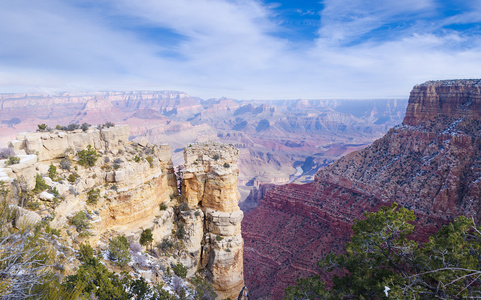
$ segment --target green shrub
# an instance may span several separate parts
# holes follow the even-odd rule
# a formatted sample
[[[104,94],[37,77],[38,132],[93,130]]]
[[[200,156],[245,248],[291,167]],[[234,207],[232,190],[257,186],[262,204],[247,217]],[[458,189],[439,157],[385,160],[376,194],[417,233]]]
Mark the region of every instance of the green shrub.
[[[157,246],[160,250],[165,251],[167,251],[173,247],[174,243],[169,239],[168,238],[164,238],[161,243]]]
[[[134,157],[134,161],[138,163],[139,161],[140,163],[141,158],[137,155]]]
[[[183,223],[179,223],[178,226],[176,233],[176,237],[179,239],[184,239],[186,231],[185,230],[184,225]]]
[[[219,242],[223,240],[223,237],[221,235],[217,235],[216,238],[217,241]]]
[[[151,168],[153,167],[153,160],[152,156],[147,156],[146,159],[149,163]]]
[[[180,262],[173,266],[174,275],[175,274],[180,277],[184,279],[185,279],[187,274],[187,270],[185,266],[181,263]]]
[[[76,173],[72,173],[68,176],[67,180],[72,183],[74,183],[77,179],[78,177],[79,179],[79,175]]]
[[[142,246],[152,245],[150,244],[153,242],[153,238],[151,229],[146,229],[142,231],[139,242]]]
[[[49,167],[48,172],[48,177],[52,179],[52,180],[56,180],[55,179],[57,175],[57,170],[56,165],[55,167],[52,163]]]
[[[47,125],[45,124],[41,124],[37,125],[38,127],[37,131],[43,132],[41,131],[46,131],[47,127]]]
[[[223,168],[229,168],[230,166],[230,164],[226,163],[225,162],[223,166],[225,167]]]
[[[99,198],[100,194],[100,189],[97,188],[97,189],[92,188],[92,189],[88,191],[88,198],[87,202],[90,204],[96,204]]]
[[[161,203],[160,206],[160,210],[164,211],[165,210],[167,209],[167,205],[165,203]]]
[[[217,154],[215,154],[213,157],[214,160],[216,161],[221,157]]]
[[[32,191],[35,193],[39,193],[49,188],[50,188],[50,186],[46,184],[42,176],[38,174],[36,176],[36,183],[35,187]]]
[[[20,163],[20,158],[16,156],[10,156],[8,160],[4,163],[7,165],[11,165]]]
[[[89,236],[88,229],[90,229],[91,225],[88,219],[87,214],[83,211],[79,211],[72,217],[71,222],[71,224],[75,226],[78,233],[79,231],[80,235],[81,236]]]
[[[55,188],[57,187],[53,187],[49,189],[49,193],[53,194],[56,198],[57,197],[59,196],[59,193],[57,189]]]
[[[110,241],[109,244],[108,251],[109,249],[109,258],[117,265],[121,267],[125,267],[130,262],[131,258],[129,250],[129,244],[125,236],[118,236]]]
[[[189,209],[187,202],[182,202],[179,206],[179,210],[182,211],[190,210]]]
[[[77,152],[77,155],[79,159],[78,163],[83,166],[86,167],[90,167],[94,166],[99,156],[99,155],[95,149],[90,145],[88,145],[86,149]]]

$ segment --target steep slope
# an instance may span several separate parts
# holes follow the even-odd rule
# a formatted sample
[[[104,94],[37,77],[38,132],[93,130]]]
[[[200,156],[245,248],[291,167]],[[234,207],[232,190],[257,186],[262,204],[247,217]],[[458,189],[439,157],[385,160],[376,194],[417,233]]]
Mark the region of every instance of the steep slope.
[[[395,201],[415,211],[419,218],[418,223],[422,229],[418,233],[419,240],[436,230],[444,223],[460,215],[473,216],[479,223],[481,219],[478,213],[481,207],[481,119],[481,92],[479,88],[480,80],[458,80],[429,82],[415,86],[411,94],[404,123],[392,129],[382,138],[363,150],[349,154],[318,172],[314,182],[306,185],[289,185],[276,188],[268,192],[257,208],[246,214],[243,224],[243,231],[245,243],[245,269],[246,283],[254,297],[280,299],[285,287],[300,276],[308,276],[319,272],[314,262],[330,251],[340,251],[348,238],[353,220],[362,217],[363,212],[376,210],[380,206]],[[266,278],[266,284],[262,285],[258,278]]]

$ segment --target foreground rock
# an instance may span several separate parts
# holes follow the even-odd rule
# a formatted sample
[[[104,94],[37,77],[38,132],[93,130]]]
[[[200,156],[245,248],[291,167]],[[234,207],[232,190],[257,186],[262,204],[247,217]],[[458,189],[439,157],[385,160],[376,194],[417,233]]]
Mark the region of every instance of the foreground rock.
[[[395,201],[416,212],[420,229],[417,238],[422,239],[459,215],[471,216],[479,223],[481,219],[481,161],[481,99],[480,80],[458,80],[429,82],[413,87],[404,123],[392,129],[383,137],[365,149],[348,155],[318,172],[314,182],[306,185],[289,185],[276,188],[268,192],[257,208],[247,214],[243,222],[243,231],[245,242],[245,270],[247,283],[254,298],[280,299],[286,286],[294,283],[296,278],[316,274],[322,275],[314,262],[331,251],[341,251],[350,234],[350,228],[354,219],[361,218],[364,211],[371,211]],[[267,278],[266,286],[262,285],[260,278]]]
[[[98,250],[105,250],[113,237],[124,235],[138,253],[140,235],[149,228],[153,238],[149,253],[156,257],[154,267],[141,273],[157,279],[169,268],[181,262],[186,268],[188,277],[206,269],[207,277],[221,298],[236,298],[244,286],[243,273],[243,240],[241,234],[241,223],[243,215],[238,206],[237,180],[239,171],[237,166],[238,150],[232,146],[212,143],[193,144],[185,149],[186,167],[182,183],[183,191],[179,196],[178,179],[174,172],[169,145],[151,145],[146,139],[128,140],[130,129],[127,125],[107,128],[94,128],[70,131],[54,130],[49,132],[21,133],[9,146],[20,158],[18,163],[8,165],[6,160],[0,160],[0,175],[3,188],[9,190],[9,200],[17,211],[15,226],[33,225],[43,220],[60,235],[66,245],[75,248],[80,242],[88,242]],[[88,163],[83,162],[84,154],[89,158]],[[135,268],[146,268],[145,262]]]

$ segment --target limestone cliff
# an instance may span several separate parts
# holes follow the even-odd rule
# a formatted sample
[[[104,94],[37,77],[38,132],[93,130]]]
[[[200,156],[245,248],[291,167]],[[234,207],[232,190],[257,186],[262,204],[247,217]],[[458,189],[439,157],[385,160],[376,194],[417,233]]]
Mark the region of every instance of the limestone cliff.
[[[202,252],[202,266],[207,268],[211,282],[221,298],[236,298],[244,286],[243,269],[243,240],[241,234],[241,222],[243,218],[243,214],[238,205],[239,194],[237,190],[237,179],[239,171],[237,165],[239,152],[234,146],[211,143],[200,143],[184,148],[185,167],[182,194],[190,207],[200,206],[203,211],[206,232]]]
[[[7,164],[7,160],[0,160],[0,178],[13,192],[12,203],[19,206],[19,222],[37,222],[44,218],[52,228],[62,229],[63,243],[74,248],[79,242],[88,241],[98,250],[105,250],[111,238],[120,235],[126,236],[131,245],[138,243],[141,233],[148,228],[152,231],[153,245],[169,244],[174,245],[173,249],[166,250],[159,246],[149,251],[157,257],[157,267],[149,271],[157,276],[169,267],[181,262],[187,269],[187,275],[192,276],[204,268],[220,299],[235,298],[244,286],[243,275],[243,240],[241,234],[241,223],[243,215],[238,206],[237,176],[239,171],[237,166],[238,152],[233,146],[217,144],[195,144],[185,148],[186,165],[182,185],[182,196],[178,195],[178,179],[175,175],[169,145],[152,145],[145,138],[128,141],[130,130],[128,126],[113,126],[70,131],[58,130],[19,134],[16,140],[10,142],[9,147],[20,159],[19,163]],[[84,213],[91,227],[79,229],[72,220],[80,212]],[[82,163],[83,152],[88,152],[92,160],[91,164]],[[31,191],[40,181],[45,181],[43,191]]]
[[[479,224],[481,207],[481,131],[480,106],[481,92],[479,85],[480,80],[452,80],[428,82],[414,87],[410,97],[405,120],[367,148],[347,155],[318,172],[314,182],[306,185],[289,185],[272,189],[262,200],[260,206],[247,214],[243,222],[243,234],[246,241],[245,250],[245,267],[246,281],[253,296],[259,298],[281,299],[285,286],[294,283],[295,278],[317,274],[323,275],[314,263],[330,251],[341,251],[350,234],[350,227],[355,219],[361,218],[364,211],[371,211],[395,201],[414,211],[418,217],[417,239],[422,239],[459,215],[472,216]],[[263,285],[258,278],[268,278]]]

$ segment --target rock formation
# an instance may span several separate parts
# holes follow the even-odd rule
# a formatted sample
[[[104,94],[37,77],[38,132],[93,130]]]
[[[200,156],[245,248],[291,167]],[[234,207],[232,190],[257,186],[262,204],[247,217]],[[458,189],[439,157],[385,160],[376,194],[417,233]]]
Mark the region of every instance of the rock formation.
[[[246,282],[252,295],[257,298],[280,299],[286,286],[294,283],[296,278],[321,273],[314,263],[330,251],[342,251],[343,245],[348,239],[353,220],[362,217],[363,212],[377,210],[380,205],[387,205],[395,201],[414,211],[418,217],[417,239],[422,239],[459,215],[472,216],[479,224],[481,207],[481,139],[481,91],[479,87],[481,80],[429,81],[414,87],[410,97],[405,120],[367,148],[347,155],[318,172],[314,182],[304,185],[289,185],[272,189],[262,200],[260,206],[247,214],[243,222],[243,233],[245,241],[245,266]],[[266,278],[268,284],[262,285],[259,278]]]
[[[25,206],[37,212],[18,207],[18,223],[39,222],[42,218],[51,220],[49,224],[52,228],[65,228],[63,235],[66,244],[73,247],[79,242],[87,240],[96,248],[105,250],[110,239],[118,235],[125,235],[130,243],[138,243],[141,233],[147,229],[151,229],[154,245],[167,241],[176,244],[175,255],[161,252],[159,260],[164,266],[174,265],[180,262],[187,268],[187,276],[193,276],[197,271],[205,269],[208,277],[221,299],[236,297],[244,286],[243,273],[243,240],[241,234],[241,223],[243,215],[238,206],[237,176],[239,172],[237,162],[239,151],[232,146],[212,143],[195,144],[185,148],[185,170],[182,185],[182,198],[179,194],[169,146],[150,144],[145,138],[128,141],[130,129],[127,125],[68,131],[60,130],[19,134],[16,140],[10,142],[9,146],[20,159],[18,163],[7,165],[7,160],[0,160],[0,179],[2,184],[13,191],[12,205]],[[80,212],[85,213],[91,226],[80,230],[73,225],[72,218]],[[82,165],[80,152],[88,149],[95,162],[89,165]],[[31,191],[38,183],[39,177],[49,187],[35,194]],[[26,192],[31,196],[25,201]]]
[[[182,189],[182,195],[190,207],[200,206],[205,217],[205,227],[206,231],[202,252],[202,266],[208,270],[209,276],[214,288],[222,299],[228,298],[235,299],[244,286],[243,265],[243,240],[241,234],[241,222],[243,218],[243,212],[239,209],[238,202],[239,197],[237,187],[238,168],[237,163],[239,152],[236,148],[230,145],[220,145],[213,143],[198,143],[185,148],[184,152],[185,166]]]

